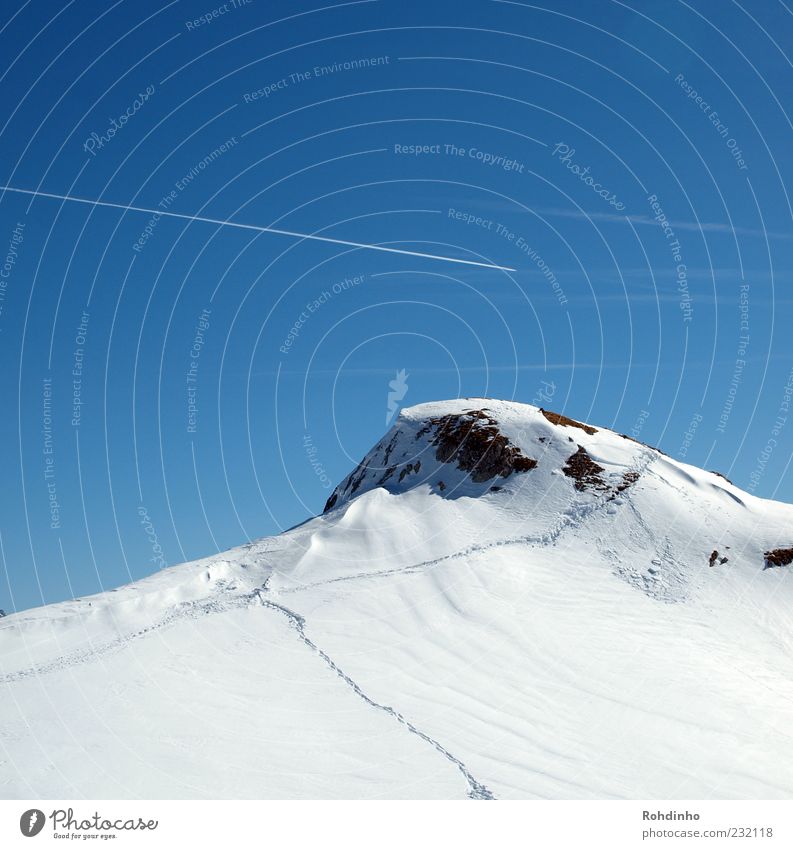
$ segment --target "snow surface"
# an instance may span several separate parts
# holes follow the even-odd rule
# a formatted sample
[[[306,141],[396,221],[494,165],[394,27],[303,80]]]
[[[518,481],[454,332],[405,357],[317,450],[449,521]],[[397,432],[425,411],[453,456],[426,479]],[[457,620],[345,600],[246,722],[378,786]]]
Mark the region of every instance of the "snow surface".
[[[764,568],[763,551],[793,544],[793,507],[752,497],[718,476],[672,460],[654,449],[609,431],[554,424],[533,406],[487,399],[464,399],[408,408],[349,478],[359,482],[353,495],[341,484],[334,508],[290,531],[199,561],[171,568],[112,592],[8,616],[0,620],[0,793],[4,798],[790,798],[793,794],[793,585],[789,567]],[[429,419],[485,408],[505,436],[538,466],[477,484],[468,473],[437,459]],[[603,470],[604,488],[579,491],[561,469],[580,445]],[[713,549],[728,561],[708,566]],[[639,477],[619,492],[627,471]]]

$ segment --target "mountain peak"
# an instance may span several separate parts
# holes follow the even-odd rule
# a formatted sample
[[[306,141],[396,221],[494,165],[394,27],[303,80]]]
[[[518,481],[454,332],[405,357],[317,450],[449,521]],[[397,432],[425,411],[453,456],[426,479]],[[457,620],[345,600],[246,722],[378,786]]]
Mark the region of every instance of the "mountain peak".
[[[433,794],[443,798],[590,796],[661,798],[725,795],[790,798],[793,768],[780,769],[770,782],[766,763],[793,764],[793,744],[785,729],[793,692],[790,638],[793,601],[793,507],[749,496],[716,474],[693,468],[616,432],[527,404],[470,398],[405,408],[392,428],[336,490],[326,512],[276,536],[166,570],[118,590],[0,619],[0,680],[12,694],[0,707],[12,760],[44,746],[48,754],[34,786],[45,797],[63,785],[51,783],[62,775],[88,797],[115,792],[106,779],[168,799],[185,792],[250,792],[252,796]],[[62,732],[66,716],[102,768],[86,770]],[[49,681],[60,697],[41,699]],[[548,739],[559,757],[549,768]],[[696,769],[679,771],[694,753]]]
[[[394,425],[334,491],[325,505],[326,512],[365,492],[380,487],[395,494],[425,485],[444,497],[473,496],[499,490],[508,478],[516,481],[542,464],[546,471],[560,472],[573,481],[573,487],[579,491],[625,488],[638,478],[638,473],[626,468],[626,437],[578,421],[565,415],[524,403],[482,398],[468,398],[422,404],[403,409]],[[612,482],[601,476],[607,470],[590,454],[590,450],[611,458],[619,473]],[[628,451],[634,453],[638,443],[634,443]]]

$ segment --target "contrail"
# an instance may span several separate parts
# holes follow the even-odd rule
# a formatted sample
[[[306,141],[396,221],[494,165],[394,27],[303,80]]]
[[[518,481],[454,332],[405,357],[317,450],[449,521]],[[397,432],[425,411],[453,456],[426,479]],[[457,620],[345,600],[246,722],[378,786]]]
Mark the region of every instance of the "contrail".
[[[0,186],[0,191],[5,191],[72,202],[161,216],[269,233],[363,249],[372,250],[485,268],[514,272],[513,268],[482,262],[370,244],[360,243],[281,229],[237,222],[139,207],[123,204],[18,188],[10,186]]]

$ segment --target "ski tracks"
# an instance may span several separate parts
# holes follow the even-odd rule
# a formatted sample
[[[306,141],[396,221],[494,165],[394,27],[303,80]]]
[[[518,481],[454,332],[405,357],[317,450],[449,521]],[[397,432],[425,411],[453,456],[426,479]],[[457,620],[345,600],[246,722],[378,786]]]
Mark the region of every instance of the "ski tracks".
[[[281,589],[279,593],[288,594],[344,582],[385,577],[393,575],[417,573],[447,562],[468,557],[473,554],[506,546],[518,545],[553,546],[565,532],[582,526],[587,519],[605,509],[617,495],[628,500],[626,492],[611,491],[598,497],[595,501],[570,507],[548,530],[541,534],[523,535],[480,543],[473,543],[466,547],[455,552],[415,564],[389,569],[358,573]],[[651,449],[643,452],[636,464],[625,471],[635,471],[640,477],[658,457]]]
[[[46,662],[8,672],[0,673],[0,685],[31,677],[60,671],[67,668],[96,661],[102,657],[119,651],[135,641],[185,619],[199,619],[206,616],[251,605],[252,594],[248,593],[240,596],[219,594],[202,601],[187,601],[175,606],[163,616],[137,631],[121,634],[113,640],[63,654]]]
[[[392,707],[379,703],[364,692],[360,685],[344,672],[333,659],[305,633],[305,619],[294,611],[265,597],[267,590],[266,586],[261,590],[254,590],[263,606],[278,612],[286,618],[304,644],[320,657],[333,672],[364,701],[372,707],[386,713],[412,733],[431,746],[440,754],[457,767],[469,786],[468,798],[479,800],[492,800],[496,798],[487,787],[475,778],[464,763],[450,752],[439,742],[416,726],[401,713]]]
[[[204,601],[182,603],[151,624],[135,632],[123,635],[109,642],[63,655],[48,662],[0,674],[0,684],[7,684],[26,678],[54,672],[76,665],[93,662],[105,655],[120,651],[131,643],[186,618],[197,618],[251,605],[254,600],[285,617],[303,642],[360,698],[372,707],[385,713],[438,752],[458,769],[468,785],[468,798],[487,800],[495,798],[490,790],[473,776],[465,764],[435,739],[419,728],[393,707],[379,703],[364,692],[360,685],[345,673],[331,657],[306,634],[304,617],[267,597],[269,577],[261,588],[234,596],[221,593]],[[340,577],[281,590],[282,595],[341,582],[420,572],[445,562],[464,558],[479,552],[512,545],[554,545],[566,531],[582,526],[587,519],[601,511],[613,500],[616,493],[610,492],[587,504],[573,505],[544,534],[520,536],[471,545],[447,555],[407,566]],[[642,475],[657,457],[654,452],[646,451],[632,469]]]
[[[57,671],[70,666],[94,661],[106,654],[120,650],[130,643],[186,618],[197,618],[249,605],[260,591],[256,590],[236,595],[218,593],[206,600],[185,602],[174,607],[159,619],[135,632],[121,635],[109,642],[64,654],[48,662],[0,674],[0,684]],[[441,557],[406,566],[339,577],[279,590],[279,594],[287,594],[343,582],[384,577],[396,574],[416,573],[446,562],[464,558],[482,551],[513,545],[552,545],[567,531],[581,526],[588,518],[606,508],[615,496],[613,492],[601,496],[593,502],[571,506],[545,534],[525,535],[482,543],[476,543]],[[647,450],[631,470],[642,475],[657,457],[656,452]],[[267,591],[268,578],[263,589]]]

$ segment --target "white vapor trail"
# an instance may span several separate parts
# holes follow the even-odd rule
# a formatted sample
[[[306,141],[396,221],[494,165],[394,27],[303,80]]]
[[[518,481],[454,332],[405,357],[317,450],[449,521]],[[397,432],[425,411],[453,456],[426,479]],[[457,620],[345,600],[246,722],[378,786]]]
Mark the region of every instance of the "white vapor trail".
[[[275,228],[237,222],[139,207],[123,204],[19,188],[10,186],[0,186],[0,191],[5,191],[65,201],[155,215],[269,233],[345,246],[391,253],[466,265],[512,272],[516,269],[493,264],[377,245],[349,241]]]

